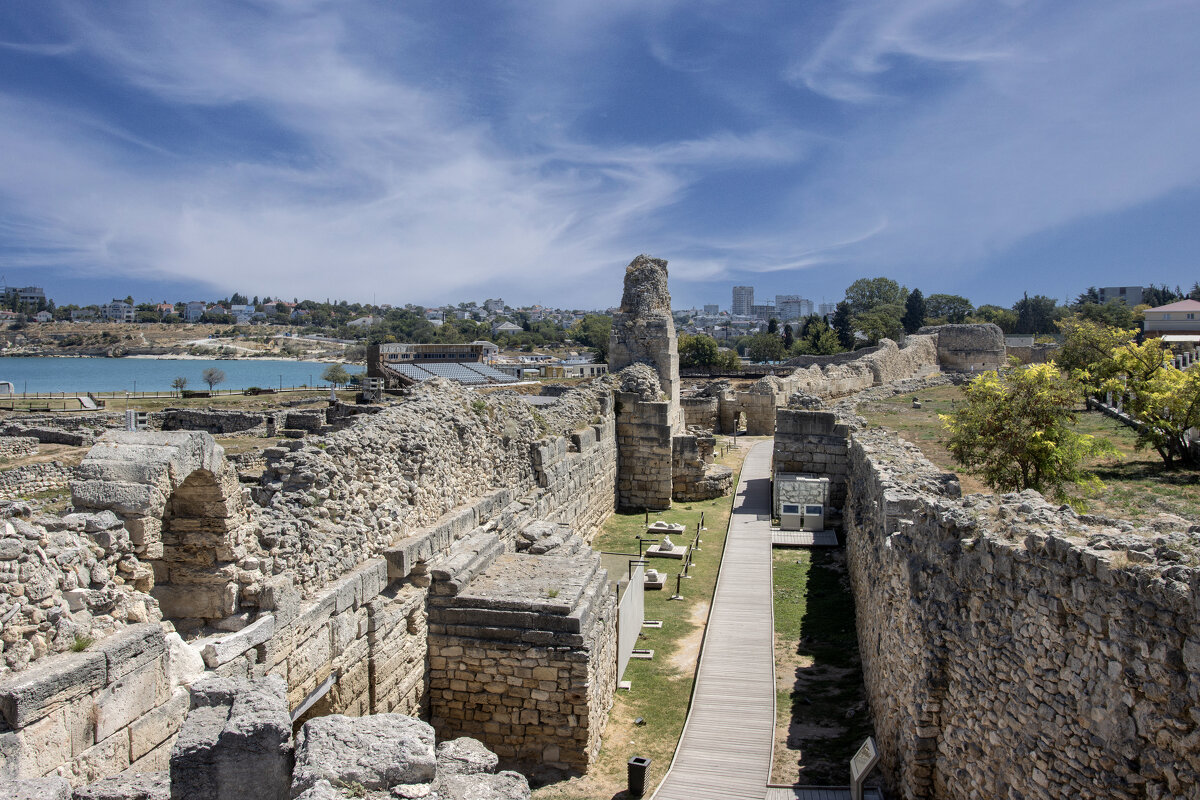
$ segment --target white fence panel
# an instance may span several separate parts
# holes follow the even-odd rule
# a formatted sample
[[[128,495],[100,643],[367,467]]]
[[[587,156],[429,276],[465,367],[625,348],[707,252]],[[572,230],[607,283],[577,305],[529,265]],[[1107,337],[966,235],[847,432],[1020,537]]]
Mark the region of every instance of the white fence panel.
[[[644,620],[644,565],[639,564],[632,570],[629,584],[619,603],[618,613],[617,680],[621,681],[625,669],[635,648]]]

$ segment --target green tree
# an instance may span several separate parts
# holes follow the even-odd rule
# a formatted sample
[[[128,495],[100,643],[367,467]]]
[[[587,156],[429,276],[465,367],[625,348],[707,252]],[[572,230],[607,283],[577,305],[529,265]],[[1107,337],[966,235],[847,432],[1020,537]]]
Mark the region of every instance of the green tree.
[[[940,320],[952,324],[962,324],[974,311],[974,307],[968,298],[957,295],[938,293],[930,295],[926,300],[926,316],[932,320]]]
[[[1056,332],[1054,321],[1064,315],[1058,309],[1056,301],[1052,298],[1041,295],[1029,297],[1027,293],[1012,307],[1017,316],[1016,332],[1028,334],[1047,334]]]
[[[1099,304],[1100,300],[1099,293],[1095,286],[1090,286],[1076,298],[1074,305],[1076,309],[1087,304]]]
[[[1141,314],[1120,300],[1115,298],[1104,304],[1094,303],[1087,303],[1079,306],[1077,313],[1080,317],[1112,327],[1121,328],[1134,328],[1141,320]]]
[[[188,381],[184,376],[178,376],[171,383],[172,388],[174,389],[182,395],[183,390],[187,387]]]
[[[1011,334],[1016,332],[1018,320],[1016,312],[1010,309],[988,304],[976,308],[974,315],[968,321],[976,323],[989,323],[996,324],[1006,334]]]
[[[894,280],[882,277],[870,279],[860,279],[851,284],[845,292],[845,302],[849,305],[852,316],[864,313],[883,305],[903,307],[908,292]]]
[[[927,312],[927,305],[922,292],[918,289],[913,289],[909,294],[905,303],[905,311],[901,321],[906,334],[914,334],[923,326]]]
[[[795,340],[792,324],[788,324],[784,326],[784,331],[782,339],[785,351],[790,352],[794,344]]]
[[[716,340],[704,334],[686,335],[679,337],[678,350],[681,367],[692,367],[711,366],[716,363],[719,350]]]
[[[843,349],[848,350],[854,348],[855,340],[851,315],[851,308],[848,302],[842,301],[837,304],[832,320],[832,326],[835,331]]]
[[[864,334],[870,344],[875,344],[884,338],[895,340],[902,338],[904,330],[901,320],[903,313],[903,306],[887,304],[878,306],[866,312],[856,315],[853,319],[854,328]]]
[[[1052,364],[1039,364],[1026,367],[1011,366],[982,374],[964,387],[966,401],[951,414],[940,416],[949,435],[947,447],[960,465],[983,479],[997,491],[1021,491],[1032,488],[1064,501],[1067,488],[1074,486],[1089,494],[1103,488],[1098,479],[1081,468],[1085,459],[1113,451],[1110,444],[1073,430],[1078,387]]]
[[[217,384],[225,382],[227,376],[222,369],[211,367],[202,371],[202,381],[208,385],[211,392]]]
[[[1137,447],[1154,447],[1169,468],[1179,464],[1192,465],[1197,462],[1189,443],[1188,430],[1200,426],[1200,369],[1177,370],[1172,366],[1170,346],[1160,339],[1151,339],[1140,345],[1129,343],[1114,351],[1109,376],[1101,388],[1125,396],[1124,409],[1142,423],[1138,431]]]
[[[767,332],[771,334],[777,334],[779,322],[776,318],[771,318],[768,322]]]
[[[714,367],[726,371],[740,371],[742,367],[741,360],[735,351],[725,348],[721,348],[718,352]]]
[[[612,318],[607,315],[586,315],[570,329],[571,337],[585,346],[590,347],[595,353],[598,362],[606,363],[608,359],[609,345],[612,323]]]
[[[330,365],[322,372],[321,379],[337,387],[347,383],[350,379],[350,375],[340,363],[335,363]]]
[[[751,337],[747,350],[748,357],[753,361],[761,363],[771,361],[777,361],[783,358],[784,353],[782,340],[776,335],[769,333],[760,333]]]
[[[1077,314],[1055,323],[1065,338],[1054,359],[1055,363],[1078,381],[1090,392],[1099,391],[1105,382],[1119,370],[1113,358],[1115,352],[1133,342],[1136,330],[1116,328]]]

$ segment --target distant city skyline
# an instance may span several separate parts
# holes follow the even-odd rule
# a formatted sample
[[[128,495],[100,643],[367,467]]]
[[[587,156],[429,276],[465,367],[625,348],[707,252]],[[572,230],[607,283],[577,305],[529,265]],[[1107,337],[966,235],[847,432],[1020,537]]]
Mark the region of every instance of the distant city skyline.
[[[642,251],[670,262],[672,295],[681,308],[726,301],[732,285],[755,285],[761,297],[798,292],[815,302],[834,301],[858,278],[891,277],[904,285],[1010,307],[1024,292],[1068,299],[1089,286],[1159,283],[1190,287],[1200,251],[1200,89],[1199,6],[1193,2],[960,4],[912,0],[816,5],[769,0],[754,7],[655,3],[481,5],[470,10],[430,3],[339,2],[161,4],[63,1],[0,5],[0,273],[13,285],[39,284],[68,304],[127,295],[154,300],[276,293],[284,285],[289,296],[430,305],[502,293],[516,304],[603,308],[618,303],[623,267]]]

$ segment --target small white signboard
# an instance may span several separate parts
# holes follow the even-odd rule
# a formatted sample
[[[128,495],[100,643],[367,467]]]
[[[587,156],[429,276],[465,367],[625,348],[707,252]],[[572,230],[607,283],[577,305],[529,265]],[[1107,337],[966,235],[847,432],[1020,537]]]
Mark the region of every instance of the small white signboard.
[[[878,762],[879,757],[875,743],[872,737],[868,737],[850,761],[851,783],[851,794],[852,800],[862,800],[863,794],[862,785],[865,778]]]

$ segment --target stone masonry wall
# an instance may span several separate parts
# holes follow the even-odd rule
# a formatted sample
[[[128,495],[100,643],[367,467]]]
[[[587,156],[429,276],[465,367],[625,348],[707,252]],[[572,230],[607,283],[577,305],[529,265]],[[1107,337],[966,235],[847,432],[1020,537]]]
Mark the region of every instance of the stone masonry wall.
[[[846,479],[848,470],[847,451],[848,426],[839,422],[833,412],[778,409],[773,454],[774,471],[788,473],[809,473],[829,478],[829,503],[836,508],[842,507],[846,497]]]
[[[717,397],[686,397],[681,399],[681,406],[683,410],[685,423],[687,427],[697,426],[707,431],[718,431],[719,415],[719,401]]]
[[[713,464],[715,445],[715,437],[710,433],[696,433],[674,437],[672,455],[672,496],[675,501],[684,502],[705,500],[726,495],[732,490],[733,473],[730,468]]]
[[[37,454],[40,441],[35,437],[11,436],[2,436],[0,440],[0,460],[16,458]]]
[[[616,684],[615,598],[607,589],[607,577],[598,554],[554,555],[498,554],[498,542],[480,536],[476,554],[465,555],[452,566],[434,572],[430,600],[430,684],[432,724],[442,738],[464,735],[479,739],[507,761],[585,773],[597,753]]]
[[[1197,542],[1181,520],[1168,519],[1150,529],[1083,517],[1046,503],[1037,493],[959,498],[958,482],[926,461],[916,449],[882,430],[863,430],[853,434],[846,515],[849,567],[856,602],[858,639],[884,773],[896,795],[907,798],[1141,798],[1196,797],[1200,791],[1200,725],[1195,710],[1200,704],[1200,571],[1195,566]]]
[[[179,662],[225,677],[279,676],[285,680],[291,708],[312,704],[306,714],[424,713],[429,707],[426,597],[429,569],[457,552],[471,535],[484,531],[511,548],[519,531],[535,522],[568,523],[588,539],[615,506],[616,430],[610,378],[535,410],[511,392],[484,397],[443,381],[420,387],[400,406],[357,420],[343,431],[286,445],[270,454],[256,504],[245,504],[234,470],[207,433],[109,433],[74,485],[76,505],[106,511],[70,518],[107,543],[118,529],[127,548],[90,572],[70,566],[69,599],[81,611],[56,630],[54,585],[31,597],[50,610],[29,606],[30,635],[5,624],[5,654],[18,668],[45,655],[38,666],[0,685],[0,708],[8,691],[58,704],[62,670],[92,693],[110,686],[75,674],[75,653],[46,654],[45,636],[67,649],[82,617],[95,620],[96,648],[111,647],[112,620],[158,619],[159,605],[145,591],[153,591],[176,623],[206,626],[146,670],[135,704],[114,703],[129,720],[93,742],[60,730],[79,721],[53,705],[54,735],[72,749],[69,760],[61,746],[42,757],[0,757],[21,778],[37,777],[52,767],[78,784],[112,774],[167,745],[142,746],[154,736],[172,737],[187,708],[161,696]],[[194,616],[182,598],[162,594],[191,574],[222,580],[220,617]],[[0,728],[0,753],[34,753],[45,734],[38,719],[21,717]],[[0,548],[0,560],[19,555],[9,572],[13,577],[41,567],[18,552]],[[116,571],[127,585],[112,591],[97,582]],[[233,514],[236,528],[213,532],[206,527]],[[191,572],[175,573],[172,558],[188,554]],[[122,650],[107,661],[115,675],[124,669]],[[198,477],[201,491],[220,487],[219,498],[188,489]],[[143,690],[153,682],[155,700],[148,706]],[[133,729],[149,731],[135,745]],[[165,564],[164,582],[150,589]],[[587,680],[607,681],[593,672]]]
[[[937,326],[926,326],[919,329],[918,334],[932,337],[936,340],[938,362],[947,372],[978,372],[997,369],[1006,364],[1007,352],[1003,331],[993,323],[983,324],[953,324]]]
[[[158,623],[131,626],[80,652],[64,654],[47,661],[45,666],[0,683],[0,779],[20,779],[60,774],[74,784],[85,784],[130,768],[136,772],[166,770],[173,742],[188,708],[188,691],[180,685],[187,676],[172,657],[171,646]]]
[[[65,488],[74,475],[74,469],[59,462],[47,462],[21,466],[0,472],[0,498],[7,499],[26,497],[42,492]]]
[[[617,507],[623,509],[665,509],[670,507],[673,487],[672,477],[673,429],[670,420],[670,403],[643,401],[636,393],[622,392],[617,395],[618,409],[616,431],[619,463],[617,486]]]
[[[939,354],[933,336],[915,335],[907,337],[903,348],[884,338],[877,347],[851,360],[799,368],[787,377],[768,376],[755,383],[748,392],[724,392],[720,404],[720,433],[734,433],[739,413],[746,414],[747,432],[752,435],[771,435],[775,428],[774,409],[786,406],[788,397],[798,391],[820,398],[830,398],[848,395],[892,381],[931,375],[938,372]]]

